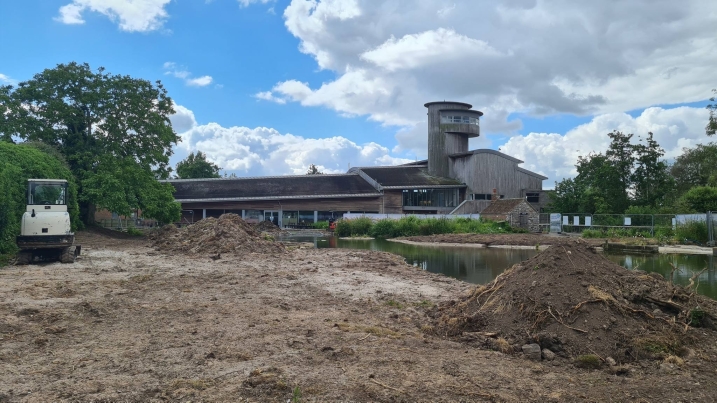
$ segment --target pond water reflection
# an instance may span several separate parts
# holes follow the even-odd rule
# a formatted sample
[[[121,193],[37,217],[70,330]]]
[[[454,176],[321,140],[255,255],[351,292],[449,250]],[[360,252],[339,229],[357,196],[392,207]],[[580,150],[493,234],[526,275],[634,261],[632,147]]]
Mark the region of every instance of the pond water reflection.
[[[339,248],[373,250],[395,253],[405,258],[407,263],[431,272],[444,274],[470,283],[481,284],[488,283],[505,270],[515,264],[535,256],[538,252],[533,249],[516,249],[426,246],[411,245],[378,239],[372,240],[342,239],[334,237],[291,237],[284,240],[313,243],[319,248]],[[686,285],[693,274],[707,268],[699,278],[698,292],[717,299],[717,274],[716,270],[717,258],[704,255],[618,255],[608,254],[609,259],[629,269],[638,269],[650,272],[657,272],[668,278],[673,264],[677,269],[674,275],[674,283]]]

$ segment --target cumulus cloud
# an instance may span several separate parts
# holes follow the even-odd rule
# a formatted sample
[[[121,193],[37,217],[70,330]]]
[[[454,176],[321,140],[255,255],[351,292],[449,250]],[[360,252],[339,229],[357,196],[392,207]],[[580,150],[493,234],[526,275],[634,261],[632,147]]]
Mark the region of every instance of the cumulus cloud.
[[[4,74],[0,73],[0,84],[9,85],[15,85],[17,84],[17,80],[15,80]]]
[[[266,91],[264,92],[260,92],[254,95],[257,99],[269,101],[274,102],[281,104],[285,104],[286,103],[286,99],[278,97],[275,97],[271,91]]]
[[[234,172],[240,176],[250,176],[296,174],[304,174],[311,163],[315,164],[326,173],[345,173],[350,166],[397,165],[411,160],[393,157],[387,148],[373,142],[359,144],[340,136],[318,139],[301,137],[287,133],[283,134],[274,129],[263,127],[251,128],[239,126],[224,127],[216,123],[198,125],[192,111],[180,105],[175,105],[175,113],[171,118],[174,129],[179,133],[182,139],[178,156],[190,152],[201,151],[207,155],[208,159],[230,172]]]
[[[66,24],[84,24],[83,13],[87,11],[97,12],[106,16],[112,20],[118,22],[121,30],[131,32],[147,32],[161,28],[168,15],[164,7],[172,0],[73,0],[72,2],[61,7],[56,20]]]
[[[507,115],[516,112],[538,115],[565,113],[587,115],[620,112],[661,104],[671,104],[704,100],[709,93],[704,83],[717,82],[717,37],[704,28],[717,24],[717,4],[703,1],[633,0],[582,3],[565,0],[527,0],[505,3],[482,0],[429,0],[412,2],[410,6],[399,0],[292,0],[284,12],[285,26],[300,42],[300,51],[314,57],[319,68],[335,72],[337,77],[316,87],[294,80],[283,81],[263,93],[270,99],[331,108],[342,114],[366,115],[383,124],[413,126],[425,118],[422,102],[446,99],[471,103],[480,110],[490,109],[504,120],[493,125],[513,127],[521,122],[507,122]]]
[[[276,1],[274,0],[238,0],[239,3],[241,7],[247,7],[252,4],[256,3],[261,4],[265,4]]]
[[[501,151],[525,161],[523,167],[550,177],[543,185],[551,189],[556,181],[576,176],[575,164],[579,156],[585,156],[592,152],[604,152],[609,145],[610,140],[606,133],[616,130],[634,134],[633,141],[639,141],[638,136],[645,136],[648,132],[652,132],[656,141],[665,149],[665,159],[673,159],[682,153],[684,147],[693,147],[700,143],[705,143],[709,140],[704,133],[704,128],[709,112],[701,108],[681,107],[669,109],[658,107],[646,108],[637,118],[624,113],[609,113],[596,116],[589,122],[574,128],[566,133],[531,133],[526,136],[513,136],[501,147]]]
[[[179,66],[173,62],[165,62],[163,66],[165,74],[174,76],[174,77],[182,79],[188,86],[202,87],[210,85],[213,81],[212,77],[208,75],[203,76],[194,78],[190,77],[193,75],[185,68],[187,67]]]

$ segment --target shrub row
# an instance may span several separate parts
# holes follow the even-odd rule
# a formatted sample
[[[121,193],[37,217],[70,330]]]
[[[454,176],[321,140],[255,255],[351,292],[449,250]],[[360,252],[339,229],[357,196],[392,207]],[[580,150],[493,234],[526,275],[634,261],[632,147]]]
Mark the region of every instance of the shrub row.
[[[708,241],[708,228],[705,222],[692,221],[685,224],[679,225],[673,230],[671,226],[655,226],[653,235],[649,230],[632,228],[587,229],[582,232],[582,238],[625,238],[632,237],[655,238],[661,243],[667,243],[674,241],[681,243],[686,243],[693,242],[704,243]]]
[[[335,234],[342,237],[355,236],[370,236],[376,238],[392,238],[404,236],[431,235],[437,234],[464,233],[493,234],[524,232],[524,230],[510,227],[507,223],[479,219],[455,218],[457,219],[435,218],[421,219],[411,216],[405,216],[398,220],[390,219],[385,219],[374,221],[366,217],[348,220],[338,220],[336,227]]]

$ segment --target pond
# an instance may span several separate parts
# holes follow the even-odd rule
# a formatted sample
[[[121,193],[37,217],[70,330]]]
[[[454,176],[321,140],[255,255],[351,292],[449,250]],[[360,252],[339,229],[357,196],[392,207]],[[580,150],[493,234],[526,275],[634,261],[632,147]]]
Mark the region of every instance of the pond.
[[[305,237],[293,236],[281,240],[300,242],[310,242],[319,248],[340,248],[372,250],[390,252],[404,257],[407,263],[433,273],[441,273],[470,283],[481,284],[488,283],[505,270],[515,264],[535,256],[538,252],[533,249],[518,249],[418,246],[376,239],[370,240],[341,239],[334,237]],[[674,274],[674,283],[687,285],[692,274],[708,268],[699,278],[698,293],[717,299],[717,258],[704,255],[678,255],[674,254],[642,255],[607,254],[609,259],[631,270],[635,268],[649,272],[657,272],[668,278],[673,264],[677,269]]]

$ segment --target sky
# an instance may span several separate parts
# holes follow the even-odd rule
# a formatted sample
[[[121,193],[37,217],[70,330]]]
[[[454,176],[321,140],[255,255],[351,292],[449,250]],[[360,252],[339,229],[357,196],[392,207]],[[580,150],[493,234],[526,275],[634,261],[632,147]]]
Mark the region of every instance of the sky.
[[[523,167],[547,176],[544,187],[577,174],[574,165],[579,156],[606,150],[613,129],[644,136],[650,130],[666,152],[666,159],[674,159],[685,148],[711,140],[705,134],[708,100],[717,84],[717,2],[710,0],[606,0],[587,2],[568,0],[514,0],[507,2],[474,0],[8,0],[0,2],[0,84],[16,84],[58,64],[76,61],[113,73],[151,80],[161,80],[176,104],[171,123],[183,140],[174,148],[173,165],[191,152],[202,151],[225,172],[243,176],[303,174],[312,163],[327,173],[343,173],[351,166],[394,165],[426,158],[426,102],[445,100],[464,102],[483,112],[480,137],[471,140],[471,148],[493,148],[523,160]]]

